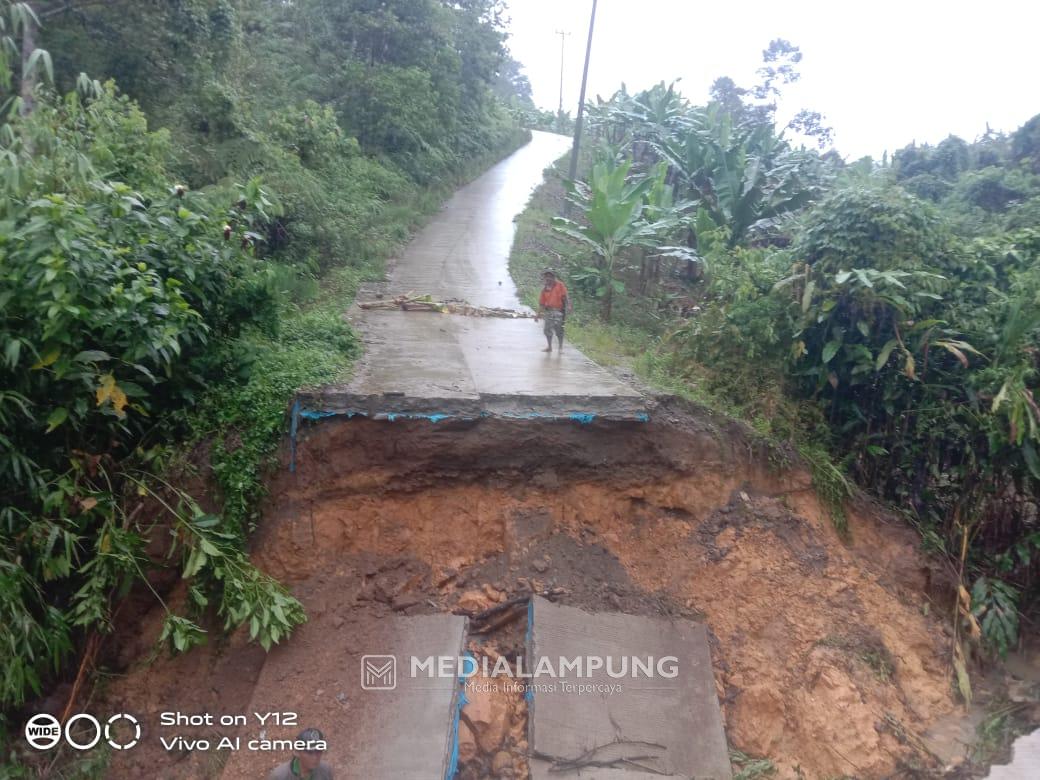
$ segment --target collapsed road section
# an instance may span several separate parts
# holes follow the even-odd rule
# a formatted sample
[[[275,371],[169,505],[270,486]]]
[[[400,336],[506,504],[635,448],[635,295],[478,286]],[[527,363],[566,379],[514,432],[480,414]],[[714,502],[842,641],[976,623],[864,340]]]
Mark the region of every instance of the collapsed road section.
[[[745,428],[674,400],[649,401],[569,347],[546,355],[540,330],[528,316],[470,316],[523,311],[506,264],[513,222],[546,165],[566,148],[566,139],[536,133],[534,142],[460,191],[393,265],[386,281],[361,291],[362,300],[392,302],[349,312],[368,349],[350,381],[300,394],[292,410],[292,434],[253,541],[252,559],[288,587],[305,607],[309,620],[268,654],[249,643],[247,630],[177,658],[155,658],[151,652],[166,615],[156,610],[119,649],[125,673],[102,692],[113,712],[276,712],[292,715],[251,738],[293,738],[302,727],[319,728],[328,738],[325,760],[341,779],[410,780],[553,777],[728,776],[720,721],[733,756],[768,758],[786,777],[878,777],[933,761],[907,740],[953,708],[943,649],[943,626],[926,610],[930,572],[912,532],[869,509],[850,513],[851,540],[838,536],[795,457],[764,444]],[[514,675],[563,634],[539,635],[539,597],[549,598],[575,622],[569,652],[647,655],[642,643],[660,627],[654,653],[676,658],[689,675],[654,697],[602,700],[617,689],[578,692],[484,686],[485,675],[460,683],[457,667],[426,661],[440,657],[488,660]],[[161,726],[146,721],[140,746],[113,757],[111,777],[262,777],[286,755],[163,749]],[[373,689],[392,658],[397,672],[434,669],[391,691]],[[218,726],[184,738],[246,737],[250,727]],[[599,640],[616,628],[627,634],[612,645]],[[416,307],[416,300],[456,303]]]
[[[378,653],[363,641],[368,620],[415,613],[458,612],[469,616],[531,593],[555,592],[556,603],[594,613],[615,613],[703,624],[711,648],[713,678],[731,747],[813,770],[810,775],[878,775],[915,756],[896,730],[874,727],[880,721],[913,733],[952,708],[938,621],[923,611],[929,573],[913,534],[864,512],[852,515],[852,541],[842,540],[815,498],[809,477],[789,454],[771,449],[742,427],[675,400],[661,400],[646,421],[519,420],[499,417],[431,420],[332,417],[303,424],[298,433],[297,471],[279,474],[254,557],[270,573],[314,590],[320,613],[339,615],[352,647]],[[472,777],[515,776],[492,772],[497,753],[535,755],[513,701],[508,715],[472,717],[479,749]],[[471,652],[491,652],[514,662],[528,645],[515,623],[513,635],[500,628]],[[504,704],[471,696],[470,709],[501,714]],[[332,588],[332,573],[342,568],[350,586]],[[485,726],[505,719],[509,728]],[[343,745],[344,761],[355,747]]]
[[[302,715],[340,742],[349,735],[348,777],[438,779],[589,777],[611,778],[615,769],[626,780],[654,776],[727,780],[731,775],[704,626],[687,621],[612,613],[593,613],[552,603],[567,591],[556,587],[542,596],[532,593],[515,596],[472,613],[473,622],[453,614],[393,615],[373,623],[366,635],[366,648],[383,650],[377,654],[361,653],[358,647],[339,653],[313,652],[307,674],[334,684],[350,669],[359,671],[359,687],[336,699],[338,707],[304,706]],[[290,655],[266,662],[249,705],[251,713],[282,712],[285,684],[297,685],[298,672]],[[235,752],[222,773],[224,779],[262,777],[269,758],[257,752]],[[240,740],[292,739],[295,724],[254,724]],[[454,611],[467,612],[466,602]]]
[[[918,734],[954,707],[946,674],[942,623],[926,611],[930,571],[912,532],[868,508],[850,511],[851,540],[838,536],[796,461],[763,445],[745,429],[679,402],[663,400],[646,421],[473,419],[387,420],[343,416],[300,422],[295,473],[283,468],[273,479],[265,519],[254,540],[253,560],[288,585],[307,611],[309,621],[267,655],[247,645],[248,632],[170,660],[149,655],[164,617],[156,613],[120,651],[134,663],[104,691],[109,704],[142,714],[162,710],[248,712],[253,705],[297,714],[297,724],[271,736],[292,736],[300,727],[318,727],[329,737],[325,760],[346,778],[377,753],[405,751],[433,757],[422,774],[399,773],[396,778],[439,778],[451,728],[451,686],[424,693],[437,703],[427,732],[376,710],[393,702],[362,687],[362,656],[453,653],[462,633],[410,645],[395,640],[397,620],[469,618],[463,653],[529,667],[526,613],[510,607],[539,594],[593,616],[609,613],[702,627],[710,651],[712,680],[729,748],[768,759],[789,775],[797,765],[806,777],[885,776],[902,765],[929,765],[905,734]],[[458,778],[525,778],[537,771],[538,715],[547,699],[472,688],[458,719]],[[284,757],[169,753],[157,742],[163,731],[146,722],[141,746],[113,758],[112,776],[215,777],[225,765],[230,776],[259,776]],[[644,740],[622,707],[616,716],[622,738]],[[610,738],[601,725],[589,733],[586,752]],[[572,749],[545,749],[556,762],[581,759]],[[647,720],[663,715],[648,701]],[[669,763],[654,770],[682,771],[682,765]]]

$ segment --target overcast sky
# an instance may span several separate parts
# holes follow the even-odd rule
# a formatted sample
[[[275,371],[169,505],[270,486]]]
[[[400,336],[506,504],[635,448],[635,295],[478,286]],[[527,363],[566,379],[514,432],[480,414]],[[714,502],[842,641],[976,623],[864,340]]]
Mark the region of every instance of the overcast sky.
[[[695,103],[704,102],[713,79],[726,74],[742,86],[753,85],[763,50],[772,38],[786,38],[802,49],[801,81],[786,88],[779,115],[784,120],[802,107],[820,111],[835,131],[835,147],[848,158],[892,152],[912,141],[935,143],[952,133],[970,141],[985,131],[987,121],[996,130],[1012,131],[1040,111],[1040,3],[1036,0],[873,0],[857,2],[802,0],[695,2],[691,0],[599,0],[587,95],[609,97],[624,81],[631,92],[680,77],[679,89]],[[563,97],[565,109],[576,111],[591,0],[510,0],[511,36],[508,45],[530,79],[538,106],[555,110],[559,99],[560,39],[555,30],[567,30]]]

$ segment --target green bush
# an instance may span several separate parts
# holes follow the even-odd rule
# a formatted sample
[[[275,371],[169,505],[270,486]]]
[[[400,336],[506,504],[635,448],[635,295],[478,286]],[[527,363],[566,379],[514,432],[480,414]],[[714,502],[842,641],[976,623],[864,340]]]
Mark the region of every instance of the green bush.
[[[692,106],[669,86],[630,95],[624,88],[589,108],[590,135],[611,144],[612,154],[634,157],[636,178],[661,164],[683,230],[617,254],[612,327],[587,328],[583,323],[604,287],[593,274],[580,271],[574,286],[576,338],[600,355],[615,352],[634,333],[634,368],[655,384],[742,417],[763,433],[795,444],[813,470],[814,483],[841,527],[841,506],[855,482],[893,503],[920,530],[926,548],[946,556],[961,577],[961,605],[973,610],[981,627],[976,633],[999,653],[1016,641],[1018,605],[1035,605],[1040,578],[1040,535],[1035,522],[1040,501],[1040,200],[1040,115],[1009,136],[990,131],[971,144],[952,136],[935,146],[912,144],[877,162],[867,157],[847,166],[835,150],[823,155],[790,148],[777,132],[771,112],[750,102],[725,78],[708,106]],[[534,284],[534,269],[556,264],[583,269],[592,253],[575,243],[563,247],[543,229],[557,211],[549,184],[521,223],[511,265],[519,283]],[[661,318],[654,327],[640,320],[647,310]],[[587,174],[593,155],[586,151],[578,165]]]
[[[891,270],[905,271],[936,262],[949,245],[949,239],[938,212],[933,208],[896,188],[853,187],[835,191],[810,211],[798,238],[798,254],[805,262],[828,272],[852,268],[872,268],[880,271]]]
[[[145,530],[125,515],[127,494],[163,495],[150,476],[128,476],[146,457],[141,448],[165,414],[191,402],[202,378],[197,372],[214,345],[237,335],[245,326],[269,327],[278,315],[264,264],[255,257],[253,227],[267,218],[268,199],[254,181],[241,190],[230,210],[163,179],[164,134],[149,134],[140,112],[113,89],[87,84],[90,96],[41,97],[35,113],[4,128],[8,138],[0,163],[4,192],[0,207],[0,462],[0,608],[0,646],[5,648],[0,687],[0,705],[18,704],[64,656],[74,626],[105,628],[113,594],[143,574]],[[258,637],[266,643],[284,635],[302,616],[280,587],[253,570],[242,552],[198,531],[184,545],[185,576],[211,580],[222,595],[229,620],[241,622],[247,600],[266,630]],[[190,504],[182,496],[168,506],[171,523],[193,528]],[[211,534],[238,539],[235,527],[223,526]],[[269,615],[277,602],[285,620]]]
[[[824,404],[831,428],[831,446],[843,455],[858,480],[906,507],[957,548],[966,534],[974,540],[967,566],[987,568],[1009,547],[1028,537],[1024,511],[1012,508],[1034,495],[1040,474],[1040,412],[1031,395],[1038,378],[1037,351],[1040,346],[1040,276],[1036,270],[1040,247],[1033,232],[968,243],[952,241],[949,229],[926,207],[889,191],[837,193],[819,206],[794,251],[809,261],[779,289],[801,313],[801,329],[795,334],[792,367],[804,394]],[[1003,572],[1026,581],[1034,564],[1027,553]]]
[[[202,640],[207,608],[268,647],[305,618],[296,600],[249,564],[244,541],[256,518],[266,468],[286,428],[286,407],[300,385],[333,381],[358,352],[357,341],[341,316],[361,280],[379,275],[382,262],[462,178],[519,143],[524,133],[490,90],[504,57],[502,20],[495,4],[400,0],[377,4],[360,0],[113,2],[54,5],[35,39],[54,55],[33,55],[39,82],[77,89],[64,98],[40,91],[33,111],[20,118],[16,70],[21,5],[0,0],[0,90],[11,120],[0,129],[0,532],[0,708],[8,710],[42,687],[86,632],[110,630],[112,604],[134,583],[149,585],[149,567],[168,566],[187,580],[189,598],[183,615],[168,609],[162,640],[180,651]],[[208,449],[210,467],[197,476],[217,485],[220,515],[206,514],[173,483],[192,470],[188,457]],[[138,103],[80,75],[83,71],[115,78]]]

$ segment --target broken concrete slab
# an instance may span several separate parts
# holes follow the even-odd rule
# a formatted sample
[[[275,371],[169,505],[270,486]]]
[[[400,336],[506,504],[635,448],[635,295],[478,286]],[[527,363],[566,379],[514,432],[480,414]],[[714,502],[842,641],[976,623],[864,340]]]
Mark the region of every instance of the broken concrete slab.
[[[1040,775],[1040,730],[1036,730],[1015,740],[1012,746],[1012,756],[1009,764],[992,766],[985,780],[1036,780]]]
[[[459,657],[463,651],[468,621],[464,617],[440,614],[405,617],[385,617],[339,631],[308,631],[308,623],[300,628],[290,644],[276,646],[269,655],[253,693],[249,712],[284,712],[285,688],[313,687],[303,706],[296,705],[297,722],[290,727],[252,725],[242,737],[243,744],[251,738],[293,739],[304,726],[322,729],[329,746],[324,759],[338,776],[371,778],[375,780],[439,780],[446,777],[453,754],[461,688],[455,677],[410,676],[410,657]],[[226,780],[266,777],[268,771],[289,756],[241,750],[233,754],[222,775]]]
[[[591,613],[536,598],[532,606],[528,653],[531,669],[536,671],[543,658],[558,666],[559,659],[602,658],[605,666],[579,678],[571,674],[562,678],[564,682],[594,686],[583,693],[557,683],[542,689],[543,678],[535,676],[528,721],[532,780],[573,777],[626,780],[667,777],[729,780],[731,770],[712,669],[705,627],[688,621],[659,619],[615,613]],[[636,658],[644,665],[633,677]],[[653,669],[652,676],[643,672],[648,661]],[[625,676],[617,676],[622,668],[628,668]]]

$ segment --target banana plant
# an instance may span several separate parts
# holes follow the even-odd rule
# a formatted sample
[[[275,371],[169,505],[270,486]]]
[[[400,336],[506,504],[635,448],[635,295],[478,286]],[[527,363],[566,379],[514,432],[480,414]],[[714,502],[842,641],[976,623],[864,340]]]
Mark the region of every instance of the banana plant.
[[[598,95],[594,101],[589,101],[586,106],[586,117],[591,135],[604,143],[619,146],[626,142],[634,123],[630,112],[635,99],[628,93],[626,85],[622,83],[621,87],[610,98],[605,100]]]
[[[685,263],[688,277],[699,276],[703,270],[703,259],[694,246],[660,246],[681,227],[688,228],[682,232],[688,237],[693,235],[689,229],[692,225],[686,215],[693,211],[696,205],[692,200],[676,201],[674,188],[668,181],[667,164],[657,164],[651,174],[652,185],[645,194],[644,220],[655,227],[657,238],[653,251],[648,253],[645,247],[640,249],[641,260],[639,281],[641,294],[645,294],[651,282],[660,281],[662,259],[670,259],[679,263]]]
[[[614,295],[625,290],[624,282],[618,278],[622,253],[629,248],[639,246],[650,247],[655,245],[655,239],[674,222],[671,218],[651,221],[645,218],[646,196],[663,172],[656,165],[650,176],[629,177],[632,160],[617,161],[613,156],[607,156],[594,163],[588,182],[568,182],[569,201],[579,208],[583,220],[575,221],[559,217],[553,219],[551,224],[554,230],[582,243],[593,250],[598,260],[579,271],[577,277],[592,283],[602,306],[601,315],[606,322],[611,318]]]
[[[628,105],[620,107],[617,113],[618,117],[630,120],[633,128],[631,135],[632,155],[638,167],[654,156],[654,144],[660,140],[671,137],[679,131],[688,107],[686,102],[675,88],[675,82],[667,85],[662,81],[651,88],[643,91],[630,100]]]
[[[595,102],[590,101],[586,109],[590,128],[594,135],[602,141],[619,148],[630,149],[636,169],[641,169],[646,162],[652,163],[657,160],[656,145],[665,139],[675,137],[685,127],[690,109],[687,102],[676,89],[676,81],[666,85],[663,81],[650,88],[634,95],[629,94],[625,84],[607,100],[597,97]]]
[[[688,129],[679,134],[662,139],[655,149],[671,165],[681,189],[711,216],[716,225],[726,227],[730,230],[729,246],[736,246],[757,228],[766,228],[783,215],[797,210],[808,204],[817,192],[813,168],[815,158],[811,154],[792,149],[769,125],[733,125],[730,115],[715,107],[691,112]]]
[[[35,47],[35,34],[40,22],[29,2],[13,2],[9,0],[0,0],[0,98],[2,102],[0,113],[6,115],[13,104],[17,106],[19,113],[25,114],[31,112],[33,101],[33,91],[38,79],[43,76],[49,84],[54,82],[54,69],[49,52]],[[20,61],[20,96],[4,94],[11,88],[16,63]]]

